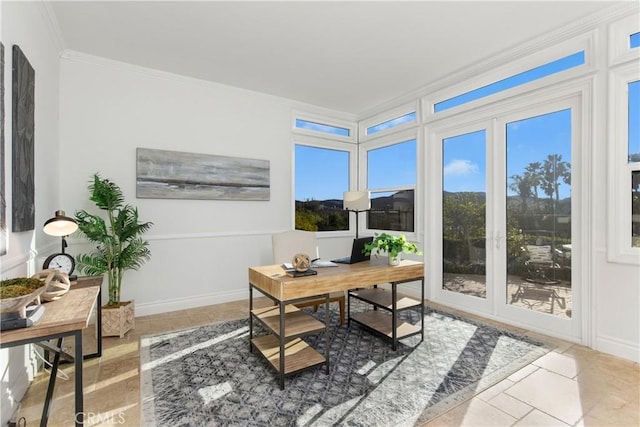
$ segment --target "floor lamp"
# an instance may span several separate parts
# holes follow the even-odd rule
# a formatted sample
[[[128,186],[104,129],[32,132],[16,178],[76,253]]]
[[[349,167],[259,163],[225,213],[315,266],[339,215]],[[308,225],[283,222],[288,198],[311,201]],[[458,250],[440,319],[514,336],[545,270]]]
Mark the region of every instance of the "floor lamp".
[[[355,212],[356,216],[356,240],[358,237],[359,227],[358,223],[359,213],[361,212],[370,210],[371,206],[370,197],[370,191],[348,191],[343,193],[343,205],[344,209],[350,212]]]

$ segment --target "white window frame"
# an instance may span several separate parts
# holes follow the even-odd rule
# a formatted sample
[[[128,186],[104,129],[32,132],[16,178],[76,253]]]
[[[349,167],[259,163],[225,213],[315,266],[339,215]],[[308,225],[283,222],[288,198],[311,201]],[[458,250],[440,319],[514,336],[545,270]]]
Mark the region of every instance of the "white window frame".
[[[359,176],[359,188],[363,188],[372,192],[389,192],[405,190],[414,190],[414,232],[409,232],[401,231],[372,229],[368,227],[368,221],[361,221],[361,228],[360,232],[372,233],[379,232],[384,232],[390,234],[404,234],[408,240],[415,241],[419,241],[420,232],[422,225],[421,216],[418,214],[422,205],[420,186],[421,179],[420,168],[420,160],[422,155],[421,142],[421,133],[416,125],[413,128],[402,131],[397,131],[390,134],[386,132],[382,135],[359,145],[359,163],[360,167]],[[368,151],[386,147],[408,141],[416,139],[416,183],[412,186],[406,186],[375,188],[373,189],[368,187]]]
[[[295,149],[296,145],[299,145],[316,148],[349,152],[349,160],[348,183],[349,189],[353,189],[356,185],[358,181],[358,168],[357,163],[358,159],[357,152],[357,144],[346,144],[345,142],[324,138],[320,138],[303,135],[294,135],[291,148],[292,152],[291,156],[292,162],[291,186],[292,204],[291,208],[292,212],[292,223],[291,228],[295,230],[295,187],[296,183],[295,178],[296,166]],[[343,236],[355,234],[355,220],[351,222],[351,216],[349,216],[349,229],[336,231],[317,231],[323,236],[329,237],[332,236]]]
[[[362,143],[377,138],[397,132],[400,132],[412,128],[417,127],[420,119],[419,102],[417,101],[411,103],[402,105],[392,109],[383,112],[362,120],[358,123],[359,131],[359,142]],[[416,112],[416,121],[404,123],[393,127],[376,132],[370,135],[368,133],[367,129],[393,119],[403,116],[412,112]]]
[[[608,163],[609,180],[608,185],[608,260],[611,262],[636,265],[640,265],[640,248],[631,247],[631,205],[630,192],[632,171],[640,171],[640,162],[628,163],[628,83],[640,80],[640,61],[636,60],[610,71],[609,76],[609,119],[608,138],[612,146]]]
[[[609,28],[609,65],[613,66],[640,59],[640,48],[630,49],[630,35],[640,32],[640,28],[638,16],[634,14],[611,24]]]

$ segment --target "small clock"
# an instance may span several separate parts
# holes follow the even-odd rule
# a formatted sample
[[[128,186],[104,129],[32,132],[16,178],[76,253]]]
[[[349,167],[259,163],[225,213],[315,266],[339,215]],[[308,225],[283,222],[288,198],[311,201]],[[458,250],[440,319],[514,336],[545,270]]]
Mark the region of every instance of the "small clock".
[[[58,253],[50,255],[46,258],[43,264],[43,269],[51,269],[59,271],[66,274],[70,276],[74,270],[75,266],[75,262],[74,258],[70,255],[65,253]]]

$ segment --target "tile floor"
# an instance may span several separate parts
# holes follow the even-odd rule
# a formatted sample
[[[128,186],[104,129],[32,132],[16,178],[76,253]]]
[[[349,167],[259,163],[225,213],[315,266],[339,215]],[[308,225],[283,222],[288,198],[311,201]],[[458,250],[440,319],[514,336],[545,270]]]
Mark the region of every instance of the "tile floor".
[[[497,384],[429,422],[427,426],[639,426],[640,422],[640,364],[591,350],[585,347],[544,337],[539,338],[556,343],[556,349]],[[224,304],[137,318],[135,329],[122,338],[104,338],[103,357],[86,361],[84,370],[86,426],[124,425],[137,427],[140,423],[139,336],[223,320],[241,318],[249,315],[247,300]],[[62,370],[71,380],[57,382],[49,422],[50,426],[73,426],[73,365],[65,364]],[[21,404],[19,415],[25,417],[28,425],[38,425],[49,374],[40,373],[30,387]],[[266,299],[255,305],[269,303]]]

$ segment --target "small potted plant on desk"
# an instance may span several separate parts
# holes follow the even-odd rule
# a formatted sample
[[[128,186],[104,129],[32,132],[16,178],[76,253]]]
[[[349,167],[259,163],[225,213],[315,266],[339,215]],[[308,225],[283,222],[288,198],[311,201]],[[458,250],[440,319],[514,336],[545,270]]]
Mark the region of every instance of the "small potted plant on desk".
[[[365,244],[365,254],[368,255],[372,253],[378,254],[382,252],[388,253],[389,265],[400,265],[400,253],[408,253],[423,254],[414,243],[407,240],[405,235],[400,235],[396,236],[385,233],[375,233],[373,241],[370,243]]]
[[[79,270],[89,275],[101,275],[106,273],[108,278],[108,303],[102,307],[102,336],[118,336],[122,338],[126,332],[133,328],[135,323],[134,301],[121,302],[121,288],[123,275],[126,270],[136,270],[150,258],[150,252],[147,241],[143,240],[140,236],[151,228],[152,222],[139,223],[137,208],[125,203],[122,191],[116,184],[107,179],[101,178],[96,172],[88,187],[91,194],[90,199],[100,209],[106,212],[108,225],[101,216],[91,214],[83,210],[77,211],[75,215],[80,232],[92,243],[96,245],[95,249],[87,254],[76,255],[76,263]]]

